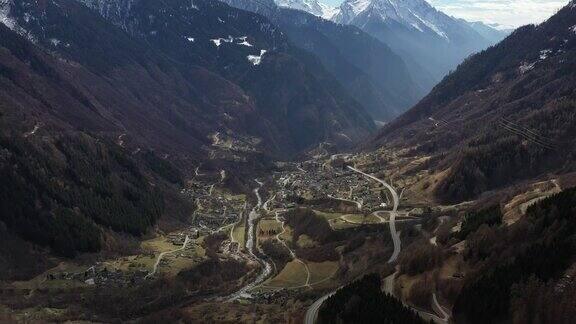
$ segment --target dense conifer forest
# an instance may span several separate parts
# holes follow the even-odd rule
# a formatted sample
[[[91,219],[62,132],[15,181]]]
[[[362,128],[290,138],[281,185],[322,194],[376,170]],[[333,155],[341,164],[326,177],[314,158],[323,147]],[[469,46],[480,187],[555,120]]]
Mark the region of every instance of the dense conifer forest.
[[[47,140],[40,145],[19,136],[0,136],[0,177],[2,181],[0,188],[0,205],[2,209],[0,220],[24,238],[39,245],[51,247],[58,254],[72,256],[79,252],[94,252],[101,249],[103,230],[106,229],[138,236],[146,232],[160,217],[164,208],[161,192],[150,185],[142,171],[131,158],[113,145],[108,145],[85,134],[81,133],[60,136]],[[153,159],[153,167],[168,175],[169,179],[176,180],[176,176],[164,170],[170,170]]]
[[[453,312],[456,319],[470,323],[484,323],[496,321],[510,321],[514,318],[526,318],[531,310],[528,303],[536,303],[536,299],[552,297],[557,289],[558,279],[574,261],[574,253],[576,246],[576,187],[557,194],[534,205],[527,210],[527,215],[513,226],[503,229],[494,228],[474,235],[486,235],[486,231],[497,231],[500,238],[491,242],[487,253],[469,253],[469,262],[478,266],[477,274],[468,278],[455,304]],[[554,318],[558,320],[550,322],[560,323],[575,316],[576,309],[566,304],[561,313],[546,313],[547,318]],[[548,300],[541,300],[541,304],[547,304],[551,312],[554,307]],[[474,245],[469,245],[468,250],[475,249]],[[537,311],[545,315],[543,308]],[[564,298],[567,303],[570,297],[558,297]],[[532,295],[536,291],[540,291],[539,295]]]
[[[393,297],[381,291],[382,283],[379,274],[370,274],[354,282],[339,290],[322,305],[318,317],[318,323],[371,323],[394,324],[420,324],[426,323],[419,316]]]

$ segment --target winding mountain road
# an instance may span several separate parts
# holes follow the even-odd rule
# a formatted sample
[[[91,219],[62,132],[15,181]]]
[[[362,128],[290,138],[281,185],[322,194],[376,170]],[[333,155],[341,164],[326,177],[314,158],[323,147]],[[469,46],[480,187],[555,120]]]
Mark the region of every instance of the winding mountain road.
[[[397,258],[401,250],[401,242],[399,234],[396,229],[396,224],[395,222],[397,214],[397,210],[399,205],[399,198],[398,194],[394,188],[383,180],[377,178],[369,174],[363,172],[353,167],[348,166],[349,169],[362,175],[378,182],[384,185],[390,192],[392,196],[393,200],[393,208],[390,214],[390,219],[389,224],[391,236],[393,241],[394,249],[393,253],[387,263],[393,263]]]
[[[390,214],[389,224],[391,236],[393,241],[394,249],[388,263],[393,263],[397,259],[401,249],[401,243],[400,236],[396,229],[396,217],[399,204],[399,196],[394,188],[383,180],[377,178],[369,174],[363,172],[353,167],[348,166],[349,169],[364,176],[383,184],[390,192],[393,198],[393,208]],[[307,310],[304,323],[307,324],[314,324],[317,318],[319,310],[324,301],[336,293],[337,290],[323,296],[314,302]]]
[[[307,312],[306,313],[304,321],[305,324],[314,324],[316,321],[319,310],[324,301],[331,297],[332,296],[338,291],[336,290],[319,298],[309,307]]]
[[[441,318],[436,316],[436,317],[432,319],[435,319],[435,322],[446,323],[448,323],[450,316],[438,302],[436,293],[433,293],[433,301],[434,305],[442,316]]]
[[[153,270],[148,274],[143,278],[146,279],[155,274],[162,259],[162,258],[168,254],[170,254],[181,251],[185,249],[190,240],[189,236],[187,234],[185,240],[181,247],[174,250],[163,252],[159,254],[157,259],[153,267]]]
[[[296,256],[295,252],[291,249],[285,241],[280,238],[285,232],[286,231],[285,224],[284,220],[280,220],[278,211],[276,211],[275,216],[275,220],[281,224],[282,231],[275,236],[275,239],[285,247],[289,252],[292,259],[297,262],[303,265],[307,275],[305,285],[304,283],[303,287],[310,287],[311,274],[309,269],[308,264],[307,264]]]
[[[361,211],[363,206],[363,200],[361,199],[358,201],[351,200],[349,199],[341,198],[330,195],[328,195],[329,198],[342,201],[349,202],[356,204],[358,210]]]

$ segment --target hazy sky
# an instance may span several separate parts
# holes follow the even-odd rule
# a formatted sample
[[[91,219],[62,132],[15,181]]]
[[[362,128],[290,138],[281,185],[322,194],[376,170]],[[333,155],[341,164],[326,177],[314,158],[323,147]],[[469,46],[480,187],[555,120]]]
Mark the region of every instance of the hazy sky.
[[[481,21],[489,23],[498,23],[504,25],[516,27],[531,23],[539,23],[543,21],[569,2],[568,0],[427,0],[432,5],[450,15],[472,21]],[[337,5],[344,0],[319,0],[332,5]]]

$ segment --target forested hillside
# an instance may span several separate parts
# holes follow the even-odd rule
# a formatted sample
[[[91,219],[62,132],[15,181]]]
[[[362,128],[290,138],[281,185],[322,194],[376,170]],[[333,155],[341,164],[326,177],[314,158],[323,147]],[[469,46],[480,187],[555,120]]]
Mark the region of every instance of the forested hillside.
[[[486,191],[497,189],[524,180],[543,176],[548,173],[564,174],[576,170],[576,154],[575,147],[576,121],[574,113],[576,102],[575,84],[576,80],[576,34],[573,30],[576,20],[576,7],[571,3],[541,25],[521,27],[499,44],[469,58],[453,73],[447,76],[432,92],[413,108],[383,129],[374,142],[375,146],[380,145],[411,148],[411,154],[435,157],[434,169],[439,172],[444,171],[442,179],[434,188],[436,195],[440,200],[453,202],[471,199]]]
[[[318,323],[359,323],[416,324],[425,323],[418,315],[408,308],[402,305],[402,303],[393,297],[382,292],[380,288],[382,284],[379,275],[375,274],[370,274],[340,289],[323,304],[318,315]]]
[[[96,252],[102,248],[102,234],[101,227],[138,236],[146,232],[158,219],[164,211],[161,191],[153,188],[134,161],[114,145],[98,142],[86,134],[64,135],[38,143],[21,138],[19,134],[2,134],[0,141],[0,172],[3,183],[0,189],[0,204],[3,210],[0,220],[24,238],[39,245],[48,246],[61,255],[72,256],[79,252]]]
[[[482,323],[500,321],[519,323],[570,323],[576,315],[574,288],[575,282],[573,278],[576,246],[576,188],[571,188],[544,200],[529,208],[526,216],[517,223],[507,228],[498,229],[494,227],[475,232],[468,244],[468,260],[476,269],[466,280],[464,286],[455,303],[453,313],[456,320],[468,323]],[[495,240],[482,240],[481,236],[488,237],[492,235],[498,236]],[[475,245],[471,242],[485,242],[480,245]]]

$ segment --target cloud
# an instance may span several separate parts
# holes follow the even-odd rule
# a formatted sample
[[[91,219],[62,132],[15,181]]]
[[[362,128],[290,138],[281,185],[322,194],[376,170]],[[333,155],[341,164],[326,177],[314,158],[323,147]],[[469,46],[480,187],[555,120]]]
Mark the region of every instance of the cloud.
[[[472,21],[481,21],[487,23],[496,23],[501,25],[517,27],[522,25],[542,22],[552,15],[559,9],[567,4],[569,0],[470,0],[429,0],[430,3],[438,9],[450,15]]]

